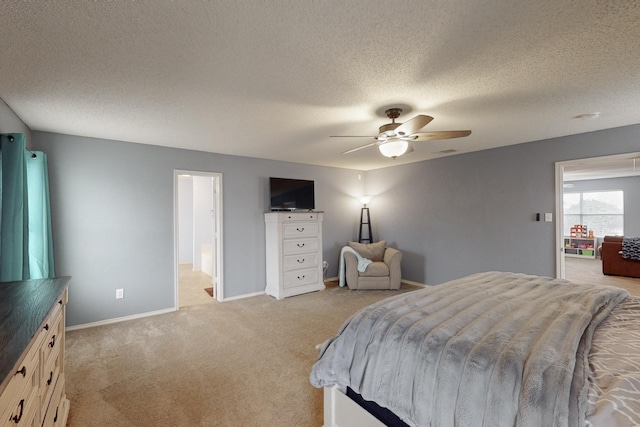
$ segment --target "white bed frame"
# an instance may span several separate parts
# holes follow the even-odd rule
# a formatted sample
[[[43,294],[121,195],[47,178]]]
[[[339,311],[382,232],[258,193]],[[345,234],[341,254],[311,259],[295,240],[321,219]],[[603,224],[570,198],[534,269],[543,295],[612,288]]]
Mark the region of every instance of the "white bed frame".
[[[324,427],[384,427],[386,426],[339,390],[337,386],[324,388]]]

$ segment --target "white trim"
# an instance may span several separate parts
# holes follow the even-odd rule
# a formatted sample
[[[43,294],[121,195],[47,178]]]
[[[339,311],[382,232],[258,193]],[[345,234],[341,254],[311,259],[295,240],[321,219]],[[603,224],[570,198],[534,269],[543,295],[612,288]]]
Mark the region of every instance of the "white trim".
[[[265,292],[263,291],[259,291],[261,292],[257,292],[249,294],[245,294],[237,296],[227,298],[223,300],[224,302],[242,299],[256,296],[265,295]]]
[[[418,287],[423,287],[421,288],[432,286],[430,285],[421,283],[403,279],[401,279],[401,283],[404,283],[408,285]]]
[[[66,331],[70,331],[105,325],[143,318],[157,315],[164,314],[176,311],[176,308],[170,308],[166,309],[126,316],[115,318],[107,319],[99,321],[77,325],[71,326],[65,328]]]
[[[421,283],[404,279],[401,279],[401,283],[403,283],[409,285],[409,286],[422,287],[422,288],[432,286],[430,285]],[[324,279],[324,282],[332,282],[339,281],[339,277],[337,276],[336,276]]]
[[[564,178],[564,167],[566,166],[566,162],[556,162],[555,167],[555,199],[556,206],[555,213],[556,217],[555,238],[556,253],[555,257],[556,271],[556,278],[565,278],[565,270],[564,247],[563,249],[564,242],[563,223],[564,219],[563,208],[563,200],[564,190],[563,186]]]
[[[181,175],[186,175],[208,177],[214,178],[216,194],[216,205],[217,213],[215,217],[216,223],[214,227],[218,232],[218,238],[214,239],[216,246],[214,249],[215,255],[214,277],[212,275],[212,284],[215,288],[215,294],[218,302],[224,302],[223,246],[223,223],[223,177],[222,173],[203,171],[185,170],[175,169],[173,182],[174,206],[174,293],[175,310],[179,310],[179,297],[178,272],[179,259],[178,248],[179,244],[178,203],[178,177]],[[217,278],[215,275],[217,269]]]

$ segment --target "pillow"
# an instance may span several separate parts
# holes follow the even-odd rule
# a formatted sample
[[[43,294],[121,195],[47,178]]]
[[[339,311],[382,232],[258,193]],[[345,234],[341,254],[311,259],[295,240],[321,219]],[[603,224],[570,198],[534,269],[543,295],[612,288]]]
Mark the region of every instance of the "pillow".
[[[348,245],[357,252],[363,257],[369,259],[374,262],[378,262],[383,260],[384,254],[386,247],[386,242],[387,241],[383,240],[375,243],[365,244],[353,242],[348,242]]]

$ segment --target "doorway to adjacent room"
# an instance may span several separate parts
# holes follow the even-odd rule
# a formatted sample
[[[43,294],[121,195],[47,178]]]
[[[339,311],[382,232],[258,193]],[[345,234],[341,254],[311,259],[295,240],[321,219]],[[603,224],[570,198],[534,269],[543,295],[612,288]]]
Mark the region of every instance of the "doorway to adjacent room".
[[[175,231],[174,246],[175,270],[175,302],[176,308],[208,303],[216,300],[221,302],[224,298],[224,291],[222,271],[222,174],[216,173],[194,171],[176,170],[174,174],[174,227]]]
[[[611,276],[602,276],[601,263],[597,249],[605,234],[621,234],[621,230],[625,229],[624,223],[628,223],[631,232],[637,230],[637,222],[630,221],[637,216],[637,203],[625,203],[621,209],[605,210],[600,206],[605,204],[613,206],[616,204],[600,201],[603,197],[619,193],[630,185],[623,180],[633,180],[640,179],[640,153],[631,153],[558,162],[556,164],[556,277],[577,281],[584,280],[591,274],[590,280],[599,283],[594,277],[596,273],[602,281],[610,281]],[[586,243],[583,250],[580,245],[567,245],[573,240],[569,228],[574,224],[586,224],[590,232],[583,236],[578,236],[577,243]],[[571,207],[580,206],[573,199],[578,198],[582,200],[585,194],[589,195],[589,201],[598,207],[597,212],[580,208],[578,217]],[[614,227],[613,214],[619,214],[624,224]],[[583,217],[590,217],[590,224],[587,224]],[[565,197],[565,193],[577,197]],[[637,200],[636,195],[628,194],[630,196]],[[630,186],[636,188],[635,183]]]

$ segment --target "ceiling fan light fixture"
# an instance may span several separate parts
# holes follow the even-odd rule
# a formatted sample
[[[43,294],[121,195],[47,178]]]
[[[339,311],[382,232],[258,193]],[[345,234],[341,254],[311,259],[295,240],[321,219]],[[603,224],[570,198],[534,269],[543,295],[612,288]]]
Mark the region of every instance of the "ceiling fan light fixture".
[[[380,153],[386,157],[394,159],[408,152],[409,147],[409,143],[404,140],[395,140],[379,145],[379,149]]]

